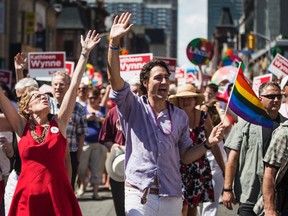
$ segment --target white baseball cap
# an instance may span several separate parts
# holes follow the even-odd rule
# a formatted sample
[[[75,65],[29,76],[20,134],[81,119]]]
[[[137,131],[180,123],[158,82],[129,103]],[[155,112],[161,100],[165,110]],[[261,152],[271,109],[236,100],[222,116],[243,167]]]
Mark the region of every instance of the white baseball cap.
[[[280,86],[281,88],[281,90],[283,90],[287,83],[288,79],[288,75],[286,75],[286,76],[282,78]]]

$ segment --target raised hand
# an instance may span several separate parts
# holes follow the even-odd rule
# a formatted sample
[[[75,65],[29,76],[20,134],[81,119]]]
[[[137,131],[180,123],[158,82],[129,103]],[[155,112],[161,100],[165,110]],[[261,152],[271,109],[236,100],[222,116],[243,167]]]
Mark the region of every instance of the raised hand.
[[[132,14],[128,12],[120,14],[120,17],[117,15],[114,20],[113,24],[110,31],[110,36],[111,44],[114,46],[119,46],[120,40],[131,28],[133,25],[134,24],[129,24]]]
[[[96,45],[100,42],[101,38],[99,38],[99,34],[96,34],[96,32],[94,29],[93,31],[89,30],[87,35],[85,39],[85,41],[83,35],[81,35],[81,42],[82,50],[82,54],[87,55],[91,54],[90,53]]]
[[[27,57],[23,54],[25,53],[17,53],[17,54],[14,58],[14,64],[15,70],[24,70],[26,66],[27,62]]]

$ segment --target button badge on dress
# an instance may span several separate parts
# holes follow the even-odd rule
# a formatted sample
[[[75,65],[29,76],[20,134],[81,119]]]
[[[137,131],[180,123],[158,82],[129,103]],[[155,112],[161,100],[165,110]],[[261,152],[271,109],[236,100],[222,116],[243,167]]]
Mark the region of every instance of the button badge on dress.
[[[55,134],[59,132],[59,128],[58,128],[54,126],[52,127],[51,128],[51,133],[54,133]]]

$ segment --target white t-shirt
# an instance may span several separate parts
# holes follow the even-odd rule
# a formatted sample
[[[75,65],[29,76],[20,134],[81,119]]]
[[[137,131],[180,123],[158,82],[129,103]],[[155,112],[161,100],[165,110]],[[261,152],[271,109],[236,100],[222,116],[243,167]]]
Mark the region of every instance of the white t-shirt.
[[[279,108],[279,113],[281,113],[284,117],[288,118],[288,104],[284,103],[282,103],[280,109]]]

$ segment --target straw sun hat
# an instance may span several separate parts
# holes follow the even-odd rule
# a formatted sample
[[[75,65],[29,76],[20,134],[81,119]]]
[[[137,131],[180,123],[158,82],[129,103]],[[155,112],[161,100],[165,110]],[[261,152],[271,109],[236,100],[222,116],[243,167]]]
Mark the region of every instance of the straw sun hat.
[[[124,182],[124,177],[125,169],[124,171],[125,152],[125,147],[121,146],[117,147],[115,147],[111,149],[111,151],[108,155],[106,160],[105,165],[108,175],[114,180],[120,182]]]
[[[183,85],[178,87],[177,90],[176,94],[174,95],[169,96],[168,100],[176,106],[178,106],[178,98],[191,97],[195,97],[196,99],[196,104],[194,105],[199,105],[205,100],[204,95],[196,92],[196,88],[193,85],[189,84],[185,84]]]

